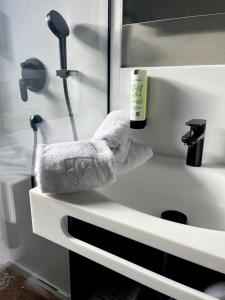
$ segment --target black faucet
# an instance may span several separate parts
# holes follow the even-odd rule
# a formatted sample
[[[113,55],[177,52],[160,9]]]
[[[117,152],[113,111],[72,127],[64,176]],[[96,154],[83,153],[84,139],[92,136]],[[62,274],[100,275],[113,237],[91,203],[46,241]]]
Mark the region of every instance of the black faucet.
[[[182,142],[186,145],[188,146],[188,150],[187,154],[186,163],[187,165],[192,166],[198,167],[201,166],[202,160],[204,142],[206,125],[206,120],[202,119],[193,119],[185,123],[188,126],[190,126],[190,131],[185,134],[182,138]]]

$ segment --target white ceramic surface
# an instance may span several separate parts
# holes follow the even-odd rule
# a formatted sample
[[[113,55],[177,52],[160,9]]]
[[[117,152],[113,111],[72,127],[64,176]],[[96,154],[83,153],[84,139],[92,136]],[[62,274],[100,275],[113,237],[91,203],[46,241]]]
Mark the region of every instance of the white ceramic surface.
[[[101,189],[100,192],[114,201],[118,202],[142,212],[158,217],[160,217],[162,212],[166,210],[177,210],[187,215],[189,225],[210,229],[225,231],[225,169],[219,165],[210,165],[203,164],[202,167],[191,167],[186,165],[184,160],[175,158],[156,155],[148,162],[143,166],[137,169],[119,177],[116,183]]]

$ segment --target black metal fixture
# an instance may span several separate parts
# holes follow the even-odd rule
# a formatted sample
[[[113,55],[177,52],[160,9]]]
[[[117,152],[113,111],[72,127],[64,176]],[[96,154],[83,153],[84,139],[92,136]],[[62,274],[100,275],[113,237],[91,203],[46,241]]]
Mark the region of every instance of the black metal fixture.
[[[202,160],[204,142],[206,125],[206,120],[202,119],[193,119],[185,123],[188,126],[190,126],[190,131],[189,131],[183,136],[182,137],[182,142],[186,145],[188,146],[188,150],[187,154],[186,163],[187,165],[192,166],[198,167],[201,166]]]
[[[20,91],[22,100],[26,102],[28,99],[28,91],[38,92],[43,89],[44,86],[46,81],[46,70],[44,64],[39,60],[35,58],[30,58],[25,61],[25,62],[21,63],[22,72],[21,73],[22,78],[19,81]]]
[[[38,125],[43,122],[43,120],[41,116],[39,115],[32,115],[30,118],[30,122],[31,128],[35,131],[39,130],[38,129]]]
[[[35,170],[36,154],[38,143],[38,126],[43,122],[43,118],[39,115],[34,115],[30,116],[30,125],[33,130],[33,149],[32,156],[31,173],[31,186],[33,189],[36,185],[35,174]]]
[[[70,33],[69,28],[65,20],[57,11],[53,10],[52,10],[47,14],[46,19],[49,28],[56,37],[58,38],[59,42],[59,46],[60,66],[60,70],[56,70],[56,75],[63,79],[63,87],[68,113],[69,116],[72,129],[72,132],[74,140],[77,140],[77,134],[75,122],[73,113],[70,100],[67,82],[67,78],[74,72],[77,72],[75,71],[67,70],[67,57],[66,42],[66,38]]]
[[[55,10],[51,10],[47,15],[46,17],[47,23],[50,29],[55,36],[59,39],[60,61],[61,70],[67,70],[67,57],[66,42],[66,38],[70,33],[69,28],[66,22],[62,16],[56,11]]]
[[[187,224],[188,218],[187,220],[187,216],[183,213],[179,211],[171,210],[167,210],[161,213],[161,217],[162,219],[178,223],[183,224]]]

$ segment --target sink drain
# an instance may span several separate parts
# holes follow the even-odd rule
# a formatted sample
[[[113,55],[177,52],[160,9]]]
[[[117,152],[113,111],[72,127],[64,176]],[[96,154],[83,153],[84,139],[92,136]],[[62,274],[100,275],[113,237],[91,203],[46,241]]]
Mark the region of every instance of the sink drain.
[[[168,210],[163,212],[162,211],[161,218],[163,219],[174,222],[182,224],[187,224],[188,218],[187,220],[187,216],[183,213],[178,211],[172,210]]]

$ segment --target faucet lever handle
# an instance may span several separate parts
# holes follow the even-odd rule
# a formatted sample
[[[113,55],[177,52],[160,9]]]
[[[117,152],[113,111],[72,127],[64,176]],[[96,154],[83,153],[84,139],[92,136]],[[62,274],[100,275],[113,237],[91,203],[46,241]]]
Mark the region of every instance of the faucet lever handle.
[[[194,130],[196,129],[200,129],[201,126],[203,130],[205,129],[206,125],[206,120],[202,119],[192,119],[184,124],[187,124],[185,125],[192,127],[190,128]]]
[[[44,86],[46,81],[46,71],[45,67],[41,61],[35,58],[30,58],[25,61],[21,63],[21,79],[19,80],[19,84],[21,97],[23,101],[27,101],[28,99],[28,91],[38,92],[43,89]]]
[[[23,79],[20,79],[19,81],[19,85],[20,89],[21,98],[25,103],[28,99],[28,95],[27,88],[28,90],[27,80]]]

